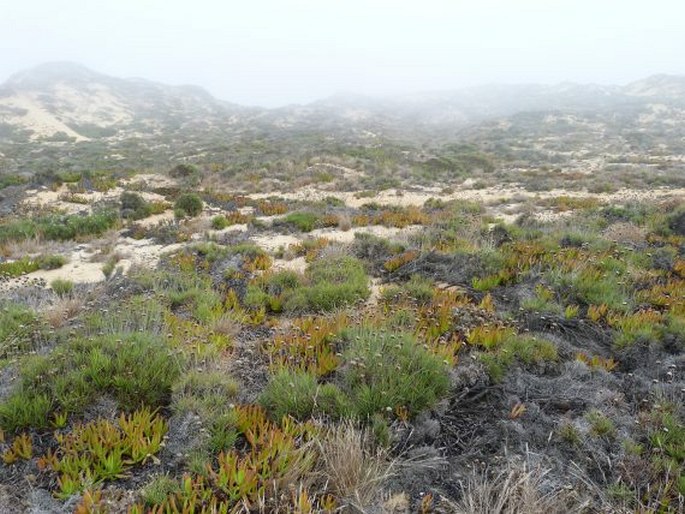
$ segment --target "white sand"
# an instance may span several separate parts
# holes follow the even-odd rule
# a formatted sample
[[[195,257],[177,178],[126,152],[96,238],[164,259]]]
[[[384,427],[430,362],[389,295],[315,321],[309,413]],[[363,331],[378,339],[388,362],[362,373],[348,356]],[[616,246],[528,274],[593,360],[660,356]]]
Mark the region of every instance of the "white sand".
[[[410,234],[419,230],[423,227],[419,225],[414,225],[403,228],[388,227],[377,225],[370,225],[372,226],[359,227],[346,231],[334,228],[316,229],[309,233],[308,236],[315,238],[323,237],[332,241],[343,243],[349,243],[354,241],[356,233],[366,233],[385,238],[391,238],[396,237],[401,234]]]

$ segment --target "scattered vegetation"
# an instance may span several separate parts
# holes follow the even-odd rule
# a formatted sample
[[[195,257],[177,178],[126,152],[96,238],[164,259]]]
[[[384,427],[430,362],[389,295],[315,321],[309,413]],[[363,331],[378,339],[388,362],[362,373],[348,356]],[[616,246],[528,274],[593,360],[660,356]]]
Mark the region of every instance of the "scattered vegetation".
[[[228,164],[183,164],[172,169],[173,181],[159,188],[102,174],[66,170],[47,180],[67,203],[90,198],[95,187],[111,192],[103,204],[83,204],[84,214],[63,214],[46,207],[31,217],[6,216],[0,220],[2,294],[0,313],[0,483],[14,483],[22,476],[78,512],[103,512],[115,502],[131,512],[582,512],[590,507],[609,512],[679,512],[683,505],[684,430],[680,363],[685,346],[685,265],[682,202],[609,204],[585,194],[503,200],[500,206],[432,198],[419,206],[392,206],[394,192],[378,192],[410,178],[433,181],[475,173],[471,188],[487,187],[501,164],[474,145],[424,149],[424,156],[379,143],[379,147],[340,145],[342,172],[310,155],[307,176],[291,171],[303,183],[364,180],[366,204],[354,208],[342,201],[349,193],[315,199],[226,193],[231,171],[243,165],[256,184],[266,171],[255,165],[270,145],[257,146]],[[97,249],[92,260],[108,279],[96,284],[80,284],[76,273],[43,284],[23,275],[62,267],[73,249]],[[115,242],[132,236],[155,257],[124,268]],[[132,223],[172,207],[177,219]],[[500,222],[495,216],[511,210],[520,215],[515,223]],[[520,464],[535,455],[546,469]],[[465,479],[455,483],[443,470],[453,469]],[[267,171],[277,183],[280,167]],[[66,213],[83,208],[63,203]]]
[[[16,219],[0,223],[0,244],[16,241],[22,241],[27,239],[38,238],[46,240],[58,240],[62,241],[100,235],[117,225],[119,220],[115,211],[103,211],[88,215],[52,215],[30,219]]]

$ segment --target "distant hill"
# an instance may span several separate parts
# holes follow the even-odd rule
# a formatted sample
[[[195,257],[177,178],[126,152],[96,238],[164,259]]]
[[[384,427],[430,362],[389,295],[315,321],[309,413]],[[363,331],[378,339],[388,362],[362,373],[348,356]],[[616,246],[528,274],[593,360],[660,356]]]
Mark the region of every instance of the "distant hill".
[[[523,112],[558,111],[595,111],[660,102],[685,104],[685,77],[658,75],[623,86],[582,85],[567,83],[553,86],[535,85],[492,85],[452,91],[420,93],[383,98],[366,97],[361,95],[338,95],[303,106],[291,106],[271,110],[240,107],[217,99],[198,86],[170,86],[141,79],[121,79],[98,73],[78,64],[57,62],[45,64],[16,74],[0,86],[0,125],[4,130],[22,133],[33,139],[70,139],[81,141],[105,137],[148,136],[184,130],[201,130],[224,128],[237,123],[256,122],[280,128],[321,126],[330,128],[349,123],[372,129],[405,129],[396,125],[410,123],[417,127],[456,126]]]
[[[49,63],[14,75],[0,87],[0,123],[27,134],[33,139],[50,138],[67,138],[79,141],[103,137],[124,137],[132,135],[148,135],[206,124],[212,121],[229,119],[239,108],[218,100],[197,86],[169,86],[140,79],[120,79],[95,72],[81,65],[70,63]]]
[[[685,76],[661,75],[655,75],[629,84],[622,89],[624,93],[629,96],[640,97],[646,97],[654,99],[669,100],[673,100],[685,103]]]
[[[621,87],[565,83],[556,85],[495,85],[376,98],[360,95],[337,95],[308,104],[271,109],[244,107],[222,101],[197,86],[171,86],[140,79],[125,79],[108,76],[74,63],[49,63],[16,74],[0,86],[0,173],[54,172],[59,169],[135,168],[164,168],[176,162],[215,163],[219,168],[239,170],[268,169],[278,163],[286,168],[320,154],[352,156],[369,154],[359,148],[394,147],[395,154],[404,156],[410,147],[419,161],[425,148],[465,144],[487,152],[514,168],[520,160],[532,166],[563,167],[585,172],[588,158],[598,167],[617,160],[643,161],[645,155],[671,155],[670,162],[685,163],[685,121],[685,77],[657,75]]]

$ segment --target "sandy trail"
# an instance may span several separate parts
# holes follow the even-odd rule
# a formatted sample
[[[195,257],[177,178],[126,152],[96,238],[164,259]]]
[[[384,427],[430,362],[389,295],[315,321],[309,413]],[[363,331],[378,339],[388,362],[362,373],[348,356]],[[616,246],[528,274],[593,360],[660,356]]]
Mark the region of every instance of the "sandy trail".
[[[331,241],[343,243],[349,243],[353,242],[357,233],[361,234],[364,233],[373,235],[384,238],[394,238],[400,235],[409,235],[419,230],[423,227],[419,225],[414,225],[403,228],[388,227],[377,225],[360,227],[345,231],[338,229],[330,228],[314,230],[307,235],[316,238],[325,238]]]
[[[658,188],[651,190],[642,190],[622,189],[612,193],[593,193],[585,191],[570,191],[559,189],[537,192],[531,192],[522,188],[510,187],[499,187],[480,189],[465,189],[457,190],[447,194],[443,193],[443,188],[425,188],[415,191],[406,191],[391,189],[379,192],[374,197],[358,197],[358,193],[348,192],[325,191],[314,187],[306,187],[294,192],[268,193],[249,194],[245,196],[255,199],[263,199],[274,195],[288,200],[307,201],[321,201],[328,197],[334,197],[345,202],[347,206],[354,208],[373,202],[383,205],[407,207],[412,206],[421,206],[428,200],[432,198],[444,201],[459,200],[480,202],[486,204],[499,203],[513,198],[528,199],[544,199],[565,196],[575,198],[595,198],[601,202],[608,203],[623,203],[634,200],[655,200],[668,197],[685,196],[685,188]]]

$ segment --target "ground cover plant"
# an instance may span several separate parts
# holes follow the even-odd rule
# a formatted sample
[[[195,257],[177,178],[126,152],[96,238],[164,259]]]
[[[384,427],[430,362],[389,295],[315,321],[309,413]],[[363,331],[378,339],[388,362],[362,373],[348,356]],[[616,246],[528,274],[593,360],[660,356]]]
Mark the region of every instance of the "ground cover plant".
[[[13,261],[0,263],[0,276],[11,277],[15,277],[30,273],[39,269],[48,270],[60,268],[66,263],[66,258],[59,255],[41,255],[34,258],[30,257],[26,257]]]

